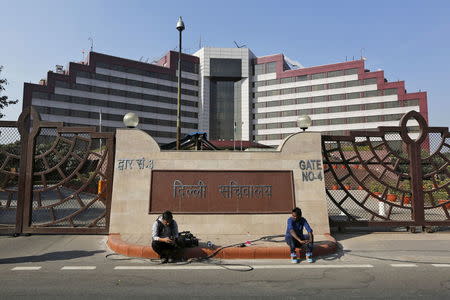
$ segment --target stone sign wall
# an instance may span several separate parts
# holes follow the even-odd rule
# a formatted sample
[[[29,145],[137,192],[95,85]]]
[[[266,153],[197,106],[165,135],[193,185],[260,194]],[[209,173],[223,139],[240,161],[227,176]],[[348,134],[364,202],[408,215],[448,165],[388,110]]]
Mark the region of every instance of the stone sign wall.
[[[115,165],[110,225],[110,233],[135,234],[145,234],[150,238],[152,224],[161,212],[167,209],[173,210],[180,230],[188,230],[199,236],[223,234],[264,235],[284,234],[287,220],[293,207],[297,206],[301,208],[316,234],[329,233],[328,217],[322,166],[321,141],[321,133],[303,132],[289,136],[277,149],[266,151],[162,151],[152,137],[139,129],[118,129],[116,135]]]

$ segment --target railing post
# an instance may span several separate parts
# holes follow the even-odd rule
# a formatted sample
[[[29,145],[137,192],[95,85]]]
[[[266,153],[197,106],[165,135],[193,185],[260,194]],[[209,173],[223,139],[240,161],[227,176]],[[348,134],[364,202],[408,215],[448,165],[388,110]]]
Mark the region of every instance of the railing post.
[[[408,146],[408,152],[410,163],[409,169],[411,178],[412,198],[412,216],[415,223],[420,226],[423,226],[425,222],[424,213],[424,196],[423,189],[422,170],[421,161],[420,144],[416,143],[409,143]]]

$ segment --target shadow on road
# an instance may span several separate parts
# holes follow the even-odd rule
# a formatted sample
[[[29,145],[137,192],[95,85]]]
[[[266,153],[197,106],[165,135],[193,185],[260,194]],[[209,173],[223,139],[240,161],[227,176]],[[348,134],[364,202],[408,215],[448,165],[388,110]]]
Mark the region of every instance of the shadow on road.
[[[59,251],[47,253],[39,255],[26,256],[18,257],[6,258],[0,259],[0,264],[9,264],[26,263],[30,263],[50,261],[68,260],[73,259],[85,257],[92,256],[99,253],[104,253],[104,250],[87,251],[81,250],[74,250],[70,251]]]

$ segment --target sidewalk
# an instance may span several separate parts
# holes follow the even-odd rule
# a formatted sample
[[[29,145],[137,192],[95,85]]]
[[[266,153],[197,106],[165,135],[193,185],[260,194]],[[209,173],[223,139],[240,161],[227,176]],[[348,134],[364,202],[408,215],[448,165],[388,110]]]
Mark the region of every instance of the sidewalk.
[[[223,235],[219,236],[203,236],[199,237],[199,246],[197,247],[184,249],[182,255],[184,259],[195,258],[205,258],[213,255],[214,258],[227,259],[282,259],[289,258],[290,254],[289,248],[284,241],[284,235],[263,237],[259,236],[235,235]],[[123,235],[115,233],[109,235],[107,244],[111,250],[117,253],[131,257],[148,258],[158,258],[158,256],[151,247],[150,237],[135,235]],[[314,257],[327,255],[335,253],[338,249],[336,241],[330,234],[320,236],[315,236],[315,240],[313,253]],[[214,245],[210,248],[205,245],[210,240]],[[241,247],[247,241],[253,241],[250,245]],[[299,253],[301,258],[306,256],[303,250]]]

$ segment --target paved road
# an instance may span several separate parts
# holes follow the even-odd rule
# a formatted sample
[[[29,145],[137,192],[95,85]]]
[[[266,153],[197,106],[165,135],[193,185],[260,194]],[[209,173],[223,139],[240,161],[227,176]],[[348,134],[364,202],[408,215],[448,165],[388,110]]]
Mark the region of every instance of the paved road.
[[[450,233],[422,234],[396,233],[388,234],[341,234],[337,236],[342,248],[339,253],[318,259],[315,264],[302,263],[294,265],[287,260],[230,261],[214,261],[208,264],[202,263],[161,265],[147,260],[128,259],[120,256],[105,256],[111,252],[104,246],[105,236],[35,236],[14,238],[0,237],[0,299],[29,298],[48,299],[57,298],[78,299],[82,297],[88,299],[101,298],[105,299],[144,298],[154,296],[199,298],[204,297],[227,298],[231,296],[242,297],[253,297],[314,298],[358,298],[363,297],[383,299],[393,297],[413,299],[424,298],[446,299],[450,297]]]

